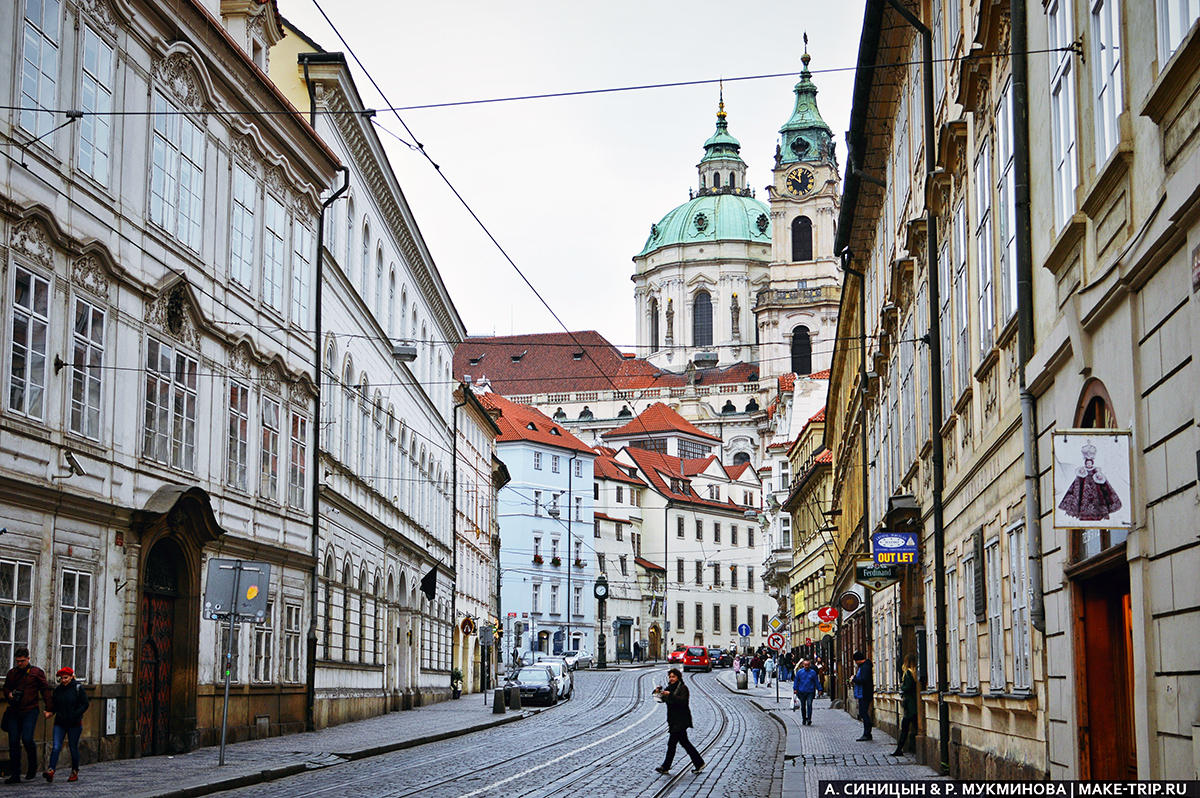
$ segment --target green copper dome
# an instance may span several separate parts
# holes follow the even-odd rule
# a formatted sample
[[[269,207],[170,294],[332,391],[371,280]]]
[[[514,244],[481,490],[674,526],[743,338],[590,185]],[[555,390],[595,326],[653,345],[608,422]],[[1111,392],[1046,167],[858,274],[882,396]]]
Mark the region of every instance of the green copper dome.
[[[780,129],[782,141],[777,153],[778,162],[787,163],[802,161],[836,163],[831,130],[820,114],[816,101],[817,89],[811,78],[811,73],[808,68],[810,56],[806,51],[802,57],[803,67],[799,81],[793,89],[796,96],[793,113]],[[807,46],[807,34],[804,42]]]
[[[712,136],[706,140],[703,146],[705,154],[700,163],[716,160],[731,160],[742,162],[740,155],[740,142],[728,132],[727,114],[724,109],[723,92],[722,93],[717,118],[716,129]]]
[[[642,256],[666,246],[729,240],[771,244],[771,226],[768,206],[752,197],[739,193],[712,193],[696,197],[670,211],[656,224],[651,226],[651,233],[638,257]]]

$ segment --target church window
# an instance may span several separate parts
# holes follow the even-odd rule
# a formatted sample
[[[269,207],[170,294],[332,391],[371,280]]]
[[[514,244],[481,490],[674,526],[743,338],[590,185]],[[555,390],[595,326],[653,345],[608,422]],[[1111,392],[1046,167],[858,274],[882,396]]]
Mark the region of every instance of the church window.
[[[809,329],[802,325],[795,328],[792,333],[791,350],[791,371],[797,374],[806,375],[812,373],[811,358],[811,341]]]
[[[792,261],[798,261],[813,260],[812,227],[811,220],[805,216],[799,216],[794,219],[791,226],[792,242]]]
[[[658,351],[659,347],[659,308],[657,298],[651,298],[649,305],[650,350],[651,352]]]
[[[734,454],[733,463],[735,465],[742,465],[750,462],[750,455],[746,452],[738,452]],[[736,536],[731,541],[731,543],[736,543]]]
[[[720,174],[717,172],[713,172],[713,188],[719,188],[721,184]]]
[[[693,304],[693,346],[700,347],[712,346],[713,336],[712,307],[711,298],[707,292],[702,291],[696,294]]]
[[[731,400],[727,400],[721,410],[721,414],[726,414],[733,413],[737,412],[735,407]]]
[[[745,410],[748,413],[752,412],[756,412],[760,409],[755,399],[751,398],[747,404]]]
[[[732,188],[736,186],[736,176],[734,172],[731,172],[729,176],[728,182],[728,186]]]
[[[588,406],[585,406],[581,412],[579,416],[579,420],[590,420],[594,417],[593,413]]]
[[[621,410],[618,412],[617,417],[620,418],[628,418],[632,417],[632,412],[628,406],[622,406]]]

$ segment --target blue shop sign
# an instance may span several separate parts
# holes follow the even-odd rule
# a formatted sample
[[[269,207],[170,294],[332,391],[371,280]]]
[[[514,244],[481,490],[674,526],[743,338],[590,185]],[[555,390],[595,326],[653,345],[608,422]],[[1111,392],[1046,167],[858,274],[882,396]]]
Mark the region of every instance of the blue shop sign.
[[[916,535],[909,533],[881,532],[872,535],[873,561],[878,565],[909,565],[918,563],[918,540]]]

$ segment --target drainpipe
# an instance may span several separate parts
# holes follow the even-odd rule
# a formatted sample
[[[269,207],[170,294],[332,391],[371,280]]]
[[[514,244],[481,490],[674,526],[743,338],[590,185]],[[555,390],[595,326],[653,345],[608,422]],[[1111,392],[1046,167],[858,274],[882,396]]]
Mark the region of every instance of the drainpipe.
[[[934,118],[932,31],[899,0],[888,0],[889,4],[919,33],[922,43],[925,157],[926,162],[925,201],[928,252],[927,257],[928,300],[930,324],[927,343],[930,363],[931,424],[940,424],[943,416],[942,392],[940,320],[937,313],[940,303],[936,220],[930,209],[936,158]],[[944,461],[943,440],[939,430],[932,430],[932,495],[935,607],[940,769],[942,773],[949,773],[950,708],[946,698],[948,687],[947,639],[946,632],[947,615],[945,585],[945,540],[943,499],[944,477]]]

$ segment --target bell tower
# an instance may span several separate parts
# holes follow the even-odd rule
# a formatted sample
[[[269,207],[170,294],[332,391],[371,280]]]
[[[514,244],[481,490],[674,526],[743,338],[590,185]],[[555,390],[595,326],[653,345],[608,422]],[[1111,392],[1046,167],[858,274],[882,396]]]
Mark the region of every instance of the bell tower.
[[[832,132],[820,114],[816,101],[817,89],[809,69],[808,37],[804,35],[803,69],[795,86],[793,112],[780,129],[780,139],[775,152],[772,184],[767,187],[772,227],[772,255],[769,288],[757,292],[754,311],[760,344],[761,373],[765,376],[794,372],[804,374],[829,368],[835,331],[840,276],[839,265],[833,249],[840,196],[840,177]]]

